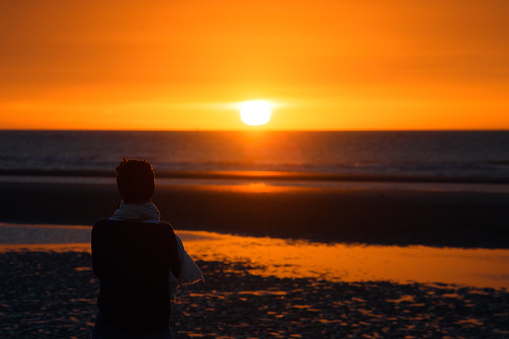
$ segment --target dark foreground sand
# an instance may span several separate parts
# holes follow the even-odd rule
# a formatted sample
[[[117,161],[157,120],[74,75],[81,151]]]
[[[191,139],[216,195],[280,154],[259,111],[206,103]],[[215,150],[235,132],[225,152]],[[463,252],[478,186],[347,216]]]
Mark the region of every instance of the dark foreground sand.
[[[176,229],[189,230],[202,230],[246,235],[309,239],[317,241],[329,241],[392,245],[416,245],[462,247],[509,248],[509,193],[401,190],[382,188],[364,182],[364,189],[271,188],[256,185],[250,190],[243,190],[236,186],[159,185],[153,200],[161,211],[163,219],[170,222]],[[92,225],[96,220],[110,216],[119,198],[114,185],[0,183],[0,222],[10,223],[84,225]]]
[[[264,278],[249,274],[246,263],[199,261],[207,280],[205,285],[193,285],[181,289],[173,310],[171,322],[174,338],[446,338],[509,338],[509,294],[506,290],[480,289],[440,285],[429,286],[417,284],[400,285],[388,282],[334,283],[309,279],[294,279]],[[93,328],[99,284],[90,269],[91,258],[89,253],[71,252],[9,252],[0,254],[0,269],[2,276],[0,283],[0,338],[89,338]]]

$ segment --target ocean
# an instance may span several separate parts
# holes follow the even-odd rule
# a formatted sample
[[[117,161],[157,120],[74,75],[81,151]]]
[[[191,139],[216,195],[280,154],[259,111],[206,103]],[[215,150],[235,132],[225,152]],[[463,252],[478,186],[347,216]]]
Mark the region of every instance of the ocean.
[[[472,183],[509,183],[509,131],[373,131],[359,132],[336,131],[330,132],[302,131],[15,131],[5,130],[0,132],[0,175],[7,176],[23,175],[34,176],[100,177],[114,175],[114,169],[123,157],[145,159],[152,163],[157,175],[168,178],[192,178],[271,177],[328,182],[331,186],[337,181],[352,180],[387,181],[467,182]]]

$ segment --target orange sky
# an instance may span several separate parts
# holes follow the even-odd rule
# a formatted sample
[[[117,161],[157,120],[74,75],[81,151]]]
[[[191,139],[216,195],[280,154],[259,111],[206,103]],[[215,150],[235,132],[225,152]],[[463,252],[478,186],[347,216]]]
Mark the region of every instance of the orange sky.
[[[248,1],[226,0],[89,1],[46,0],[42,1],[0,1],[0,129],[183,129],[218,130],[247,128],[239,118],[237,103],[245,100],[266,99],[275,105],[272,120],[261,129],[357,130],[372,129],[509,129],[509,0],[439,0],[419,1],[400,0],[318,1]]]

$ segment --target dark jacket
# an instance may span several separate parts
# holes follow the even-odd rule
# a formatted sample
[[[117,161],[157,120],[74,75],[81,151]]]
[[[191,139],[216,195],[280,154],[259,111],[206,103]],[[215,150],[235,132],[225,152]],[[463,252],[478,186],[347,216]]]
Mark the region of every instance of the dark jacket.
[[[162,222],[158,224],[151,223],[131,222],[102,219],[95,223],[92,230],[92,254],[94,274],[99,278],[101,287],[98,300],[98,304],[106,322],[112,326],[134,334],[139,334],[159,332],[169,327],[170,307],[170,301],[168,283],[169,269],[177,278],[180,272],[177,248],[177,244],[173,230],[170,224]]]

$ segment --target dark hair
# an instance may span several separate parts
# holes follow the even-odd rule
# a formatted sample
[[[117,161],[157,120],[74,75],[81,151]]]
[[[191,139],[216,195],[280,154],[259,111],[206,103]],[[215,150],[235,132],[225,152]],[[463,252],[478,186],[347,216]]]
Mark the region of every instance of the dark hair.
[[[151,164],[145,160],[128,159],[124,158],[122,162],[116,167],[116,177],[118,190],[120,195],[125,203],[141,203],[150,201],[155,188],[155,175]]]

